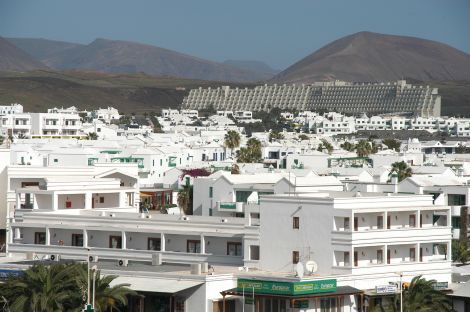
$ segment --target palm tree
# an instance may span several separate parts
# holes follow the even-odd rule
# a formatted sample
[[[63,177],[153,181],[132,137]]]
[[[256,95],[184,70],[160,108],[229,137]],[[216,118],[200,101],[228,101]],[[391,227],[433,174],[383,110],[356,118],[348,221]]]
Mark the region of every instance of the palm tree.
[[[74,277],[76,270],[76,266],[59,264],[48,266],[40,264],[34,266],[27,270],[21,275],[15,277],[11,276],[5,283],[0,285],[0,293],[9,301],[9,307],[11,311],[32,311],[36,312],[63,311],[76,311],[80,309],[76,304],[80,299],[82,295],[78,292],[77,281]]]
[[[446,295],[442,292],[436,289],[435,288],[436,280],[426,280],[421,276],[417,276],[412,279],[407,290],[404,290],[403,299],[403,312],[427,312],[438,311],[442,312],[453,311],[452,305]]]
[[[189,213],[189,209],[192,197],[192,187],[187,185],[186,184],[183,188],[178,191],[177,199],[178,207],[179,205],[181,215],[187,214]]]
[[[351,151],[350,152],[354,151],[355,147],[356,146],[352,143],[348,141],[346,141],[340,145],[341,148],[347,151]]]
[[[231,155],[233,155],[233,150],[234,148],[238,148],[240,145],[240,135],[237,131],[231,130],[229,130],[225,135],[224,139],[225,139],[224,145],[228,148],[232,149],[231,150]]]
[[[90,140],[97,140],[98,138],[98,136],[96,132],[90,132],[89,134],[88,132],[87,139]]]
[[[250,138],[247,142],[247,143],[246,147],[241,147],[237,154],[237,162],[242,163],[253,163],[260,162],[262,158],[262,153],[261,148],[262,146],[260,141],[255,138]]]
[[[365,140],[361,140],[357,143],[356,148],[356,152],[359,157],[366,157],[372,153],[374,151],[370,142]]]
[[[402,161],[400,162],[396,162],[392,164],[392,168],[389,174],[389,177],[391,177],[395,172],[398,176],[398,181],[400,182],[405,179],[412,176],[412,169],[408,166],[406,162]]]
[[[129,284],[120,284],[112,286],[109,284],[118,277],[113,275],[102,276],[100,270],[97,270],[95,274],[95,304],[94,309],[98,312],[104,312],[110,309],[112,311],[123,305],[127,305],[127,296],[136,294],[134,291],[128,288]],[[87,279],[88,277],[86,264],[81,264],[76,266],[78,273],[77,282],[81,290],[87,291]],[[90,284],[93,282],[90,273]]]
[[[317,151],[323,152],[324,149],[326,149],[329,155],[330,154],[331,154],[333,150],[333,147],[331,143],[324,139],[322,139],[320,144],[318,146]]]
[[[278,141],[284,139],[284,135],[282,133],[275,131],[271,131],[269,135],[269,142],[276,141]]]

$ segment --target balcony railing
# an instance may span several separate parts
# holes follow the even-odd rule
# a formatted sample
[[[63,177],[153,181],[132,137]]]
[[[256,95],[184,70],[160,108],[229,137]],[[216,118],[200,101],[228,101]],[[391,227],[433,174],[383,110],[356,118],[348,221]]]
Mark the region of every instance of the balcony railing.
[[[163,262],[176,263],[194,263],[207,262],[211,264],[219,264],[239,266],[243,266],[243,256],[237,256],[216,255],[208,253],[203,254],[197,253],[192,253],[168,251],[156,251],[129,249],[120,249],[93,247],[82,247],[68,246],[48,245],[28,244],[14,243],[8,245],[8,251],[14,253],[34,253],[38,255],[47,255],[56,254],[68,259],[85,260],[88,255],[96,256],[100,259],[115,260],[124,259],[136,261],[146,261],[151,262],[153,254],[161,254]]]

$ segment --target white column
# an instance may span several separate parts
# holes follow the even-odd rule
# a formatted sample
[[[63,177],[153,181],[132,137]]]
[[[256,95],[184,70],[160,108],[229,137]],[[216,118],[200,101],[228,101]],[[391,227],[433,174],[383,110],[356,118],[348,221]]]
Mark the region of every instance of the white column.
[[[16,193],[16,209],[20,209],[21,207],[21,193]]]
[[[38,204],[36,198],[36,194],[31,194],[32,199],[33,203],[33,209],[38,209]]]
[[[166,251],[166,241],[165,234],[163,233],[160,234],[161,242],[160,240],[161,246],[161,250],[162,252]]]
[[[16,239],[20,239],[21,237],[21,229],[19,227],[15,227],[14,230],[14,234],[13,238]]]
[[[384,217],[383,225],[383,229],[387,229],[388,227],[388,213],[389,212],[385,211],[384,212],[383,219]]]
[[[421,256],[422,258],[421,251],[421,245],[419,241],[417,244],[417,249],[416,253],[417,257],[416,258],[416,262],[420,262]]]
[[[122,240],[121,238],[122,244],[122,248],[123,250],[127,249],[127,236],[125,231],[122,231]]]
[[[384,246],[384,250],[383,254],[384,254],[383,264],[388,264],[387,260],[388,258],[388,246],[386,243]]]
[[[201,254],[205,254],[205,238],[203,234],[201,234],[200,237],[200,252]]]
[[[125,205],[125,196],[126,196],[125,192],[121,191],[120,193],[119,191],[119,207],[124,207]]]
[[[92,193],[90,192],[86,192],[85,195],[85,201],[84,208],[87,209],[91,209],[92,207]]]
[[[418,228],[422,227],[420,226],[421,224],[421,212],[419,209],[417,212],[417,218],[416,216],[417,222],[416,227]]]
[[[52,210],[57,211],[58,209],[58,194],[54,193],[52,195]]]
[[[46,227],[46,240],[45,245],[49,246],[51,243],[51,239],[50,228],[48,227]]]
[[[83,229],[83,247],[88,247],[88,233],[86,229]]]

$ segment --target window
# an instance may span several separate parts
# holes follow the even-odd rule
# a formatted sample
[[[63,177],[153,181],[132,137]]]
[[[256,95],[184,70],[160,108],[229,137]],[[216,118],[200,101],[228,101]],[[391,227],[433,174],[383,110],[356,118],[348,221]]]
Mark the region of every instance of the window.
[[[458,216],[452,216],[451,218],[452,228],[455,229],[460,229],[461,223],[461,218]]]
[[[55,164],[56,163],[58,162],[58,159],[55,159],[53,160]]]
[[[252,191],[236,191],[236,202],[241,202],[246,203],[248,198],[252,193]]]
[[[455,194],[448,194],[448,205],[451,206],[459,206],[466,205],[466,197],[465,195]]]
[[[187,252],[190,253],[200,253],[200,249],[201,245],[200,244],[200,240],[187,240]]]
[[[209,187],[209,198],[212,198],[213,196],[213,187]]]
[[[160,251],[161,249],[161,239],[159,238],[148,238],[148,244],[147,249],[149,250],[156,251]]]
[[[414,262],[416,260],[415,249],[416,248],[410,248],[410,262]]]
[[[358,226],[359,220],[358,222],[358,217],[354,217],[354,231],[358,231]]]
[[[415,227],[416,225],[416,215],[412,214],[413,215],[409,215],[409,226],[411,227]]]
[[[120,236],[110,236],[109,239],[109,248],[113,248],[118,249],[122,248],[122,237]]]
[[[260,258],[259,253],[260,255],[260,249],[258,245],[251,245],[250,248],[250,260],[259,260]]]
[[[101,132],[101,128],[97,128],[97,132]]]
[[[242,244],[239,242],[227,242],[227,255],[232,256],[242,256]]]
[[[45,245],[46,243],[46,233],[44,232],[35,232],[35,236],[34,243],[37,244]]]
[[[383,216],[377,216],[377,229],[383,229]]]
[[[378,251],[377,249],[377,264],[382,264],[383,262],[383,250],[379,249]]]
[[[299,229],[299,217],[293,217],[293,229]]]
[[[344,220],[344,230],[349,230],[350,228],[350,221],[349,217],[345,217]]]
[[[99,197],[99,203],[104,203],[104,197]]]
[[[344,266],[349,266],[350,264],[350,253],[348,252],[344,252],[343,258],[344,264]]]
[[[83,247],[83,234],[72,234],[72,246]]]
[[[299,257],[300,259],[299,251],[293,251],[292,254],[292,260],[293,264],[297,264],[300,260]]]

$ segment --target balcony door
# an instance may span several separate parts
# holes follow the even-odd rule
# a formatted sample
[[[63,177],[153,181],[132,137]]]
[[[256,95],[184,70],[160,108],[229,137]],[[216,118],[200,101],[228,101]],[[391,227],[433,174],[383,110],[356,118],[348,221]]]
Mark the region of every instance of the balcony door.
[[[35,237],[34,241],[36,245],[37,244],[45,245],[46,241],[46,233],[44,232],[35,232]]]
[[[410,262],[415,262],[416,260],[416,253],[415,255],[416,251],[415,248],[410,248]]]
[[[383,251],[384,250],[380,249],[378,250],[377,251],[377,264],[382,264],[383,262]]]
[[[389,249],[387,249],[387,264],[390,264],[391,262],[391,250]]]
[[[390,229],[391,227],[391,217],[389,214],[387,217],[387,229]]]
[[[200,240],[187,240],[187,252],[190,253],[200,253],[201,244]]]
[[[358,252],[356,251],[354,251],[354,266],[357,267],[358,265]]]
[[[122,248],[122,237],[120,236],[110,236],[109,239],[109,248],[119,249]]]
[[[411,214],[410,216],[409,214],[409,227],[416,227],[416,216],[415,214]]]
[[[354,231],[358,231],[358,217],[354,217]]]

